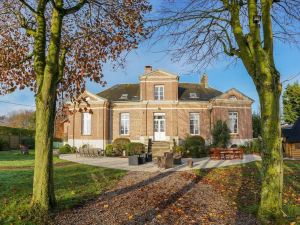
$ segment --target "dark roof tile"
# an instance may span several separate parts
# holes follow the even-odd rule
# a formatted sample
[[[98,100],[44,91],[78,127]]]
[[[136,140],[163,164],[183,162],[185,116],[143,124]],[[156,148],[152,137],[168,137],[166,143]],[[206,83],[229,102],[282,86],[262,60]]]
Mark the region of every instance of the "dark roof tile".
[[[286,142],[289,143],[300,143],[300,116],[297,121],[295,123],[291,128],[282,128],[282,136],[286,138]]]
[[[202,85],[200,84],[188,83],[179,83],[178,91],[179,99],[179,100],[186,101],[207,101],[217,96],[222,94],[223,93],[219,91],[212,88],[206,88]],[[138,84],[119,84],[105,90],[97,94],[99,96],[103,98],[107,99],[111,101],[139,101],[140,99],[140,85]],[[120,97],[124,94],[128,94],[128,95],[127,99],[122,98]],[[190,93],[195,93],[197,97],[196,98],[190,95]]]

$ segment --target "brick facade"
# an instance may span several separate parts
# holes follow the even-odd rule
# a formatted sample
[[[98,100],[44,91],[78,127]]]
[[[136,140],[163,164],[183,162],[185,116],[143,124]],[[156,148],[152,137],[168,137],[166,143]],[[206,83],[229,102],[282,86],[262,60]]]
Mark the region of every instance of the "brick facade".
[[[211,141],[211,130],[214,123],[218,120],[228,121],[229,117],[229,112],[236,112],[238,116],[238,124],[237,133],[232,135],[232,143],[242,143],[252,138],[252,113],[251,106],[253,101],[245,95],[234,89],[222,93],[207,86],[207,77],[202,80],[203,84],[189,84],[181,85],[177,75],[171,74],[160,70],[152,71],[148,69],[147,73],[140,77],[140,85],[131,85],[124,89],[120,86],[113,88],[111,93],[103,92],[96,95],[86,92],[83,97],[88,97],[90,106],[87,108],[92,110],[91,123],[91,135],[82,135],[82,114],[77,106],[74,113],[69,116],[69,123],[65,123],[65,134],[70,145],[80,146],[84,144],[90,144],[95,146],[104,148],[106,144],[119,137],[127,137],[133,141],[146,142],[150,138],[155,140],[154,129],[154,114],[164,115],[165,126],[164,139],[171,142],[175,139],[178,143],[190,134],[190,113],[198,113],[200,122],[200,134],[209,144]],[[120,122],[121,113],[129,113],[129,133],[125,135],[120,134],[121,120]],[[154,96],[154,89],[155,85],[162,85],[164,88],[164,99],[161,101],[155,101]],[[132,101],[128,95],[126,100],[122,99],[121,97],[128,88],[128,93],[139,93],[139,99],[136,99],[137,96],[132,96]],[[197,99],[189,99],[188,95],[184,93],[188,92],[192,93],[197,91]],[[114,99],[109,99],[112,94],[121,96]],[[189,90],[189,86],[199,88]],[[129,90],[129,88],[138,88],[139,90]],[[68,108],[72,110],[72,104]],[[117,90],[122,90],[119,94]],[[84,103],[80,108],[84,108]]]

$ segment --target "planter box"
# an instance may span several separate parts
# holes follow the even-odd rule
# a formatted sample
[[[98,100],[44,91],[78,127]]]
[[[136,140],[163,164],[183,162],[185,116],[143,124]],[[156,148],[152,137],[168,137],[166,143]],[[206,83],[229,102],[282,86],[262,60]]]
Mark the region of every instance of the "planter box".
[[[146,162],[152,162],[152,154],[146,154]]]
[[[136,165],[145,164],[146,160],[147,159],[143,156],[135,155],[131,156],[128,156],[128,159],[129,165]]]
[[[146,160],[147,159],[143,156],[139,156],[138,159],[138,163],[141,164],[145,164]]]
[[[177,165],[181,165],[182,163],[182,162],[181,158],[174,158],[173,161],[174,164]]]
[[[129,165],[139,165],[139,156],[138,155],[134,155],[132,156],[128,156],[128,159]]]

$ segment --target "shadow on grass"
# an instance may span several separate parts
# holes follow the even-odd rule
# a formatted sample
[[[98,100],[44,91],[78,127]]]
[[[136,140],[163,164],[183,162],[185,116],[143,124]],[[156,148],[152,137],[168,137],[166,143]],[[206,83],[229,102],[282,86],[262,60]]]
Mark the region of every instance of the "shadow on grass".
[[[20,150],[12,150],[8,151],[0,151],[0,161],[21,161],[30,160],[34,160],[34,150],[30,150],[28,155],[25,155],[21,154]]]

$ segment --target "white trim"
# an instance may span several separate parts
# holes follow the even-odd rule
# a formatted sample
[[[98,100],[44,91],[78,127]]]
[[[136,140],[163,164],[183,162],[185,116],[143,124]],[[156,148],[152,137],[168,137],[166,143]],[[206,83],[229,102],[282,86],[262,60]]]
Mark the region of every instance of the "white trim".
[[[139,82],[144,83],[155,83],[162,82],[166,83],[179,82],[176,80],[162,80],[166,78],[161,78],[158,80],[148,80],[148,79],[146,80],[142,80]]]
[[[119,114],[120,127],[119,134],[122,136],[129,136],[130,134],[130,113],[128,112],[123,112]],[[122,122],[124,123],[124,133],[122,133]],[[122,116],[123,116],[123,120],[122,121]],[[126,127],[127,129],[127,130],[125,129]],[[124,118],[125,117],[127,118]]]
[[[230,134],[234,135],[239,134],[239,125],[238,127],[239,119],[238,112],[234,111],[229,111],[228,114],[228,122],[230,122],[230,115],[229,114],[231,113],[236,114],[236,132],[230,132]],[[230,130],[230,127],[229,128]]]
[[[171,108],[154,107],[150,108],[150,107],[141,108],[143,107],[133,108],[124,108],[106,107],[89,107],[89,109],[102,109],[104,108],[112,111],[129,110],[143,110],[147,109],[154,110],[158,110],[158,108],[160,108],[162,110],[176,110],[181,109],[186,110],[184,109],[199,110],[197,109],[203,110],[210,109],[207,107],[197,107],[199,108],[187,107],[189,108],[185,107],[183,108],[179,106],[180,107],[173,108],[175,107]],[[231,106],[214,106],[211,108],[222,108],[237,109],[251,109],[251,107],[247,107]],[[156,103],[160,103],[158,100]]]
[[[143,74],[140,76],[140,80],[141,79],[145,77],[153,76],[154,77],[156,73],[160,73],[166,75],[170,77],[174,77],[178,78],[179,76],[176,74],[171,73],[163,70],[161,69],[156,69],[158,70],[154,70],[148,73]]]
[[[176,108],[169,108],[155,107],[151,107],[153,108],[147,107],[148,108],[144,107],[146,108],[111,108],[110,110],[116,111],[129,110],[159,110],[158,108],[160,108],[160,110],[179,110],[181,109],[186,110],[184,109],[191,110],[208,110],[208,108],[207,107],[199,108],[201,107],[197,108],[191,108],[193,107],[185,108],[178,107]],[[226,108],[234,110],[238,108],[249,109],[251,109],[251,107],[216,107],[219,108]]]
[[[232,91],[237,93],[241,95],[249,101],[251,101],[253,104],[254,100],[244,94],[238,90],[234,88],[232,88],[222,94],[217,96],[212,99],[216,100],[218,99],[222,100],[220,99],[227,94]],[[224,100],[226,99],[221,99]]]
[[[154,101],[164,101],[165,93],[164,94],[165,90],[164,85],[158,84],[159,85],[154,85],[154,96]],[[157,99],[155,99],[156,98],[157,96]]]
[[[198,110],[200,109],[207,110],[207,108],[167,108],[155,107],[151,108],[147,107],[148,108],[120,108],[114,109],[114,108],[110,110],[116,111],[129,110],[147,110],[145,109],[150,110],[171,110],[186,109]]]
[[[88,112],[84,112],[82,113],[81,114],[82,118],[81,123],[81,134],[84,135],[91,135],[92,133],[92,114],[91,114]]]
[[[108,100],[104,98],[97,95],[93,94],[90,92],[86,90],[86,92],[85,90],[86,94],[91,96],[95,98],[100,101],[106,101]]]
[[[194,135],[200,135],[200,113],[198,112],[189,112],[189,125],[188,130],[189,128],[189,134],[193,136]],[[197,124],[198,132],[196,133],[191,133],[191,117],[192,115],[196,115],[197,117],[198,122]],[[195,132],[195,128],[194,131],[192,132]]]
[[[253,107],[249,106],[251,107],[247,106],[212,106],[212,108],[229,108],[234,109],[239,108],[246,109],[250,109]]]

